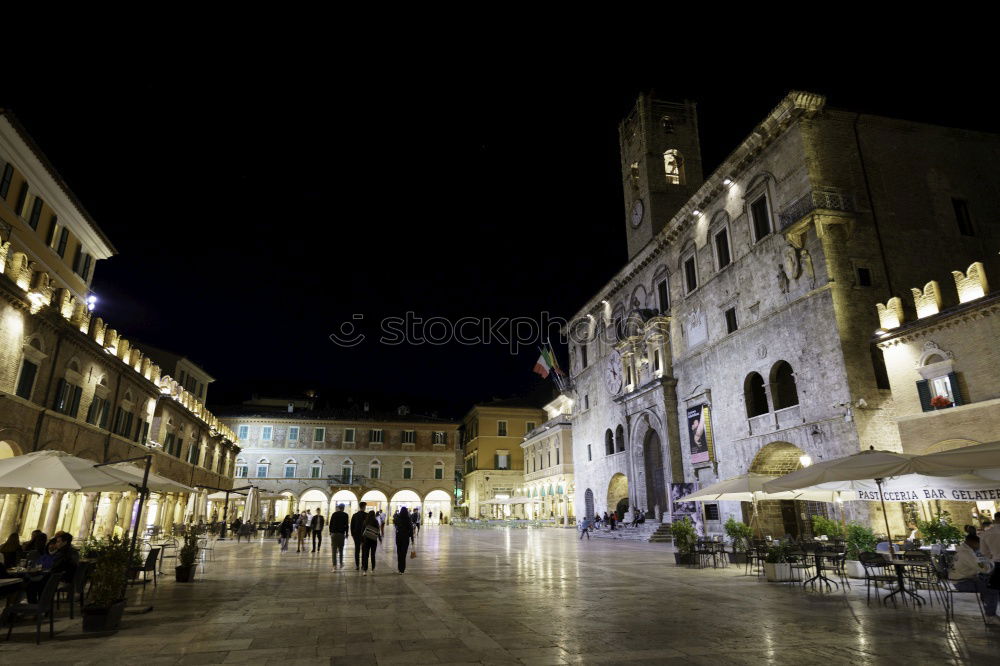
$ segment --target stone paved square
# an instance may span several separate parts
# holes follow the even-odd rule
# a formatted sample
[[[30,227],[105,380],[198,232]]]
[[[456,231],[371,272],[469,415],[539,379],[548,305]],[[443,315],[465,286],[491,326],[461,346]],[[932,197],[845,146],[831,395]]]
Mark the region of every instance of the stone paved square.
[[[132,590],[131,610],[152,604],[153,612],[126,615],[120,630],[110,637],[83,634],[79,617],[71,622],[65,604],[57,617],[55,637],[34,645],[34,625],[18,624],[9,642],[0,642],[0,663],[66,664],[448,664],[562,664],[567,663],[788,664],[995,663],[1000,645],[1000,631],[984,628],[971,598],[960,598],[957,621],[949,626],[939,603],[921,609],[866,606],[863,583],[855,580],[850,593],[804,591],[800,585],[768,583],[735,566],[717,570],[676,567],[669,545],[604,539],[581,540],[569,529],[474,529],[430,525],[417,538],[418,558],[409,560],[406,575],[396,574],[393,540],[386,538],[374,575],[363,577],[350,564],[332,574],[328,544],[320,553],[280,553],[275,539],[216,543],[216,561],[205,564],[195,584],[176,584],[170,571],[154,586]]]

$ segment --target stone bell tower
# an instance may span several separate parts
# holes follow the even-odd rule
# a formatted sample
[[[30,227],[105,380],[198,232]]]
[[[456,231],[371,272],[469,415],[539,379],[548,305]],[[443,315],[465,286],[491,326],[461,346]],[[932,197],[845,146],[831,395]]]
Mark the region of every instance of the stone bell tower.
[[[660,231],[703,182],[702,167],[698,134],[696,104],[689,101],[678,103],[656,99],[653,93],[640,95],[634,108],[619,126],[619,137],[623,184],[628,252],[630,260]]]

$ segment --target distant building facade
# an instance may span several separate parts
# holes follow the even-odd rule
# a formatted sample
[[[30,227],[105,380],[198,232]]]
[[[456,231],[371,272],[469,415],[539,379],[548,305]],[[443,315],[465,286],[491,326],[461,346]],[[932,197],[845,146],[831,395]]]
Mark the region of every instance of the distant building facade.
[[[524,453],[521,446],[522,439],[548,419],[545,411],[519,399],[506,399],[473,406],[462,421],[464,476],[464,506],[470,518],[509,517],[515,514],[513,506],[509,501],[524,484]]]
[[[931,279],[950,279],[950,271],[980,258],[996,271],[1000,193],[983,174],[995,173],[999,137],[831,109],[822,96],[795,91],[787,96],[707,179],[702,176],[695,107],[643,96],[619,128],[629,262],[577,312],[577,334],[570,348],[577,514],[634,507],[666,521],[688,514],[716,534],[729,514],[741,517],[739,503],[678,504],[673,501],[694,488],[749,472],[784,474],[812,461],[847,455],[868,447],[901,449],[889,379],[871,336],[879,324],[874,307]],[[761,506],[768,534],[809,536],[809,515],[827,511],[826,505],[771,501]],[[876,520],[873,507],[854,502],[847,510],[859,518]],[[893,515],[894,527],[902,531],[901,517]]]
[[[435,521],[450,517],[456,494],[455,478],[458,424],[444,419],[414,415],[404,408],[391,415],[359,409],[326,412],[295,408],[304,402],[267,398],[246,402],[242,408],[227,410],[221,418],[240,437],[242,452],[236,464],[236,486],[252,485],[260,490],[260,512],[262,519],[279,519],[296,510],[319,509],[326,516],[340,503],[355,511],[360,501],[391,514],[401,506],[422,508],[424,518]]]
[[[57,449],[100,462],[153,454],[152,471],[190,486],[228,487],[237,450],[234,434],[205,409],[204,402],[184,389],[149,356],[90,312],[88,297],[96,262],[114,255],[113,247],[13,116],[0,109],[0,459],[46,449]],[[135,493],[76,493],[48,489],[35,496],[0,495],[0,533],[10,534],[17,525],[22,537],[39,528],[51,535],[57,528],[85,537],[91,530],[100,535],[126,531],[134,521],[167,529],[173,524],[205,516],[207,490],[192,494],[154,494],[138,518],[134,517]]]
[[[575,496],[575,480],[574,476],[572,426],[570,419],[572,412],[572,400],[565,396],[561,395],[544,407],[548,419],[526,434],[521,444],[525,469],[522,485],[515,490],[513,516],[531,519],[553,519],[565,523],[573,522],[575,518],[574,500]]]

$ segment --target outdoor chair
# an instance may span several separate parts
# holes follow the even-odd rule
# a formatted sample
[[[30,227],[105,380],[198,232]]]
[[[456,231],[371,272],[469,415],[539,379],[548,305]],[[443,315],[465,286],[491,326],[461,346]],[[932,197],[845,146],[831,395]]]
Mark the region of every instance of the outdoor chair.
[[[904,557],[904,559],[911,560],[915,563],[905,567],[905,575],[907,582],[907,586],[915,590],[924,589],[928,591],[928,601],[933,606],[933,599],[936,595],[943,605],[947,607],[948,601],[946,596],[948,587],[944,583],[940,574],[933,564],[928,554],[922,553],[926,557]]]
[[[988,629],[989,627],[980,595],[978,591],[964,591],[956,589],[953,581],[946,581],[947,588],[947,596],[948,600],[945,605],[946,615],[946,621],[954,620],[954,595],[970,594],[975,597],[984,625]]]
[[[748,571],[752,567],[755,571],[758,578],[764,573],[764,565],[767,553],[767,549],[766,545],[760,545],[755,543],[750,552],[752,555],[748,559],[747,563]]]
[[[177,560],[178,554],[178,540],[172,537],[170,538],[164,538],[160,544],[161,551],[159,567],[159,573],[162,574],[163,570],[164,560],[171,559]]]
[[[202,563],[209,561],[214,561],[214,549],[210,544],[210,539],[203,537],[198,539],[197,543],[199,550],[199,557]]]
[[[57,589],[56,600],[56,608],[59,609],[60,594],[64,594],[68,601],[70,606],[70,618],[74,620],[74,608],[76,595],[79,595],[79,602],[82,610],[84,603],[84,591],[92,569],[93,563],[89,562],[81,562],[76,567],[73,579],[66,581],[61,581]]]
[[[47,615],[50,626],[50,638],[54,638],[54,600],[62,574],[57,573],[49,576],[41,592],[37,603],[17,604],[10,606],[4,610],[2,616],[10,624],[6,639],[9,640],[12,633],[15,619],[22,616],[33,615],[36,621],[36,644],[40,644],[40,637],[42,621]]]
[[[808,578],[813,565],[813,560],[812,551],[815,547],[802,546],[791,552],[788,559],[789,564],[794,578],[796,582],[801,582]]]
[[[699,540],[696,544],[695,554],[698,568],[704,568],[708,561],[711,560],[714,569],[717,567],[716,558],[717,560],[716,553],[713,543],[707,541]]]
[[[846,571],[846,553],[844,550],[835,548],[824,548],[819,567],[820,571],[826,571],[834,573],[845,590],[850,586],[849,578]]]
[[[890,570],[890,566],[886,560],[880,554],[869,552],[863,552],[859,554],[859,560],[865,572],[866,594],[866,602],[870,606],[871,589],[874,587],[876,594],[876,600],[879,601],[879,584],[883,583],[895,585],[898,582],[896,576]]]
[[[148,552],[143,566],[134,569],[134,573],[143,572],[143,586],[148,582],[147,573],[152,571],[154,579],[154,587],[157,587],[157,562],[160,551],[160,547],[152,547]]]

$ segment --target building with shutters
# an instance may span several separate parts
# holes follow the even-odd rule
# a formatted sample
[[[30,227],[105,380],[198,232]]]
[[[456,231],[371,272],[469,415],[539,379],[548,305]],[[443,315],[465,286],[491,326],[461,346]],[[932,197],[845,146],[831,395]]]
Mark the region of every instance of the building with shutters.
[[[205,408],[204,401],[182,387],[144,351],[93,313],[89,287],[97,262],[115,254],[113,246],[13,115],[0,108],[0,459],[46,449],[59,449],[100,463],[152,454],[152,471],[190,486],[229,487],[237,447],[234,434]],[[41,495],[0,495],[0,533],[8,535],[17,527],[24,539],[36,527],[48,533],[64,529],[82,538],[91,532],[102,535],[128,530],[134,519],[135,493],[75,493],[37,489]],[[169,529],[172,524],[205,516],[207,491],[194,494],[153,494],[139,523]]]
[[[1000,292],[991,292],[984,264],[977,262],[968,267],[956,266],[949,281],[932,280],[913,290],[909,299],[914,308],[904,308],[902,297],[877,306],[881,326],[874,338],[884,357],[893,397],[894,415],[902,450],[907,453],[922,454],[1000,440],[1000,329]],[[936,509],[950,511],[958,525],[975,523],[971,514],[972,504],[938,501]],[[977,502],[976,511],[988,515],[1000,509],[1000,501]],[[919,506],[906,507],[915,513]]]
[[[573,472],[573,446],[571,417],[573,402],[563,394],[544,406],[548,419],[526,434],[521,444],[524,462],[524,475],[522,485],[516,488],[512,501],[513,516],[529,519],[549,519],[566,524],[574,522],[575,479]]]
[[[952,271],[982,260],[986,271],[998,271],[1000,191],[994,186],[1000,137],[835,109],[820,94],[790,92],[711,174],[702,174],[696,106],[643,95],[619,127],[628,262],[578,310],[569,331],[576,511],[610,511],[629,506],[666,521],[690,514],[709,533],[720,533],[727,516],[748,519],[739,503],[678,504],[673,500],[698,487],[749,472],[784,474],[812,461],[844,456],[870,447],[899,450],[909,425],[895,420],[897,406],[881,353],[871,335],[879,326],[875,305],[920,289],[930,279],[948,282]],[[761,503],[767,534],[809,536],[810,515],[827,511],[827,506],[790,502]],[[850,517],[882,520],[857,501],[847,508]],[[893,515],[894,528],[903,531],[902,516]],[[912,299],[899,305],[910,315]]]
[[[493,518],[518,517],[524,514],[509,501],[517,495],[517,489],[524,486],[525,478],[524,453],[521,442],[541,424],[549,420],[545,411],[535,406],[530,400],[510,398],[474,405],[462,421],[463,480],[464,500],[462,504],[470,518]]]
[[[401,506],[421,508],[424,520],[437,521],[450,518],[456,499],[456,449],[458,441],[458,423],[444,419],[410,413],[405,406],[387,414],[370,409],[368,403],[354,404],[343,409],[313,409],[314,401],[260,398],[221,411],[223,420],[238,436],[242,450],[235,471],[237,486],[250,484],[260,489],[260,512],[262,519],[279,519],[299,509],[320,510],[326,517],[341,502],[352,512],[362,500],[372,509],[380,509],[391,514]],[[237,500],[236,513],[243,512]]]

